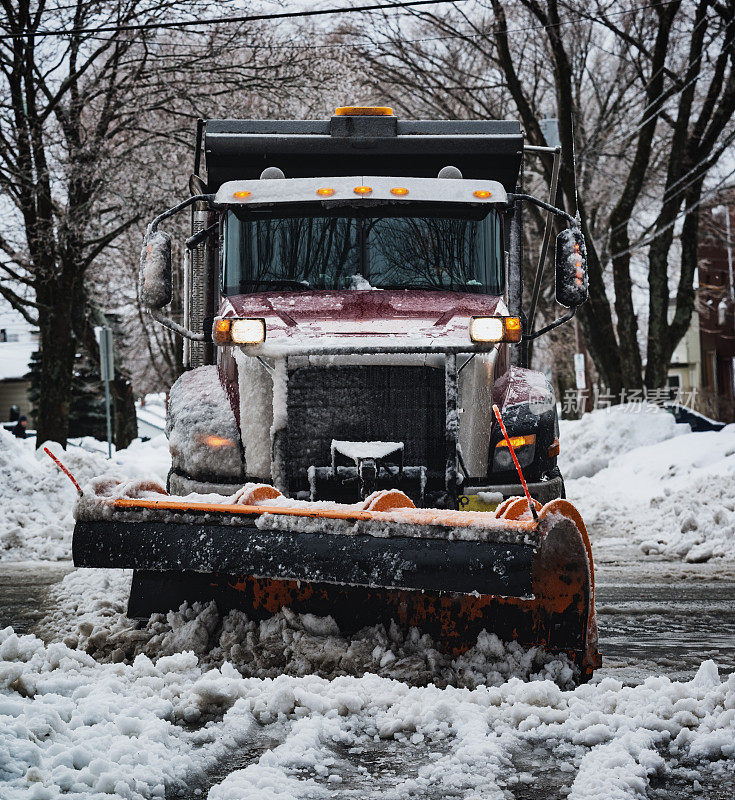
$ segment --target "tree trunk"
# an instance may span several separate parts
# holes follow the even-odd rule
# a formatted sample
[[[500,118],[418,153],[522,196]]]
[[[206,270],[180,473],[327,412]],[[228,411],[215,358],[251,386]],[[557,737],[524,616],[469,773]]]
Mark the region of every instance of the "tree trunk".
[[[41,353],[40,374],[40,392],[38,400],[37,442],[39,446],[46,441],[57,441],[65,447],[68,438],[72,374],[77,340],[69,333],[72,329],[70,302],[62,293],[46,286],[37,288],[39,307],[40,349]]]

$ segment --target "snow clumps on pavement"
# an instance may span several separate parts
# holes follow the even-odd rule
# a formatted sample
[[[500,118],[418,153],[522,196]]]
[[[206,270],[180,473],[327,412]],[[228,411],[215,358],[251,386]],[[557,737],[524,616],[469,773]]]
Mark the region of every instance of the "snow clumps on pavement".
[[[728,425],[719,432],[691,432],[689,426],[676,424],[671,414],[657,407],[637,405],[596,410],[577,421],[562,422],[560,466],[566,478],[567,497],[578,507],[590,532],[593,549],[598,563],[603,561],[609,548],[636,548],[637,552],[672,560],[703,562],[715,557],[735,560],[735,425]]]
[[[69,559],[71,555],[71,538],[74,522],[71,514],[77,491],[42,450],[34,451],[34,440],[20,440],[0,427],[0,503],[4,511],[0,517],[0,560],[54,560]],[[112,460],[108,461],[102,452],[85,449],[85,439],[80,446],[69,446],[65,452],[56,442],[45,445],[68,467],[82,485],[97,475],[108,474],[124,479],[155,475],[165,480],[170,463],[167,441],[163,435],[145,443],[137,439],[126,449],[113,454]]]
[[[393,625],[387,632],[383,626],[367,627],[350,637],[341,633],[332,618],[295,613],[286,608],[267,620],[256,622],[237,610],[220,617],[214,603],[184,606],[167,614],[154,614],[142,627],[125,615],[131,572],[119,570],[77,570],[69,574],[51,591],[53,610],[36,629],[43,638],[63,641],[67,646],[84,651],[100,662],[132,662],[140,654],[155,657],[189,650],[207,667],[220,667],[227,661],[245,676],[274,677],[283,673],[299,675],[317,674],[329,679],[342,675],[374,673],[415,685],[462,686],[499,685],[514,676],[524,679],[551,679],[563,687],[571,687],[578,678],[577,668],[565,657],[547,653],[540,648],[502,642],[493,634],[481,634],[475,647],[455,658],[436,650],[429,636],[422,635],[415,629],[406,632]]]
[[[60,643],[45,645],[33,636],[18,636],[8,627],[0,633],[0,776],[7,799],[51,800],[63,792],[82,797],[106,793],[136,800],[159,797],[179,786],[203,785],[211,800],[245,800],[326,796],[336,783],[356,788],[357,795],[399,798],[436,792],[436,796],[471,797],[480,791],[485,798],[505,800],[521,778],[512,759],[525,748],[542,747],[564,767],[569,781],[561,790],[574,800],[645,797],[651,779],[686,766],[690,777],[716,760],[727,768],[735,755],[735,674],[722,681],[713,662],[704,662],[693,680],[681,683],[655,676],[632,688],[610,678],[566,692],[550,680],[524,682],[514,678],[498,687],[417,687],[376,675],[338,677],[331,680],[316,676],[242,677],[230,664],[209,670],[190,652],[153,659],[141,654],[130,664],[99,664],[90,656]],[[384,742],[392,742],[392,755],[407,766],[385,786],[374,786],[380,778],[359,765]],[[232,770],[221,783],[209,777],[219,764],[232,764],[243,750],[249,753],[247,766]],[[267,745],[248,748],[256,736]]]

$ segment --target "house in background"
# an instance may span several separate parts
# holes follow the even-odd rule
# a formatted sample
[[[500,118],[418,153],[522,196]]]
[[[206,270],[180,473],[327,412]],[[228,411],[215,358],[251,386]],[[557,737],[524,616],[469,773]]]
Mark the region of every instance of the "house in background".
[[[38,350],[38,332],[4,300],[0,297],[0,423],[12,420],[11,409],[15,406],[20,414],[29,417],[29,427],[31,407],[29,396],[30,382],[27,377],[29,370],[29,364],[32,354]]]
[[[667,381],[671,399],[679,398],[683,405],[696,406],[701,390],[701,374],[702,376],[700,333],[700,323],[699,316],[696,312],[696,297],[695,300],[695,309],[687,332],[678,344],[672,355]],[[675,301],[671,300],[669,311],[669,322],[671,322],[675,309]]]
[[[703,210],[703,234],[699,249],[699,285],[698,302],[702,364],[702,411],[716,419],[728,422],[735,421],[735,240],[735,190],[722,198],[723,204]]]

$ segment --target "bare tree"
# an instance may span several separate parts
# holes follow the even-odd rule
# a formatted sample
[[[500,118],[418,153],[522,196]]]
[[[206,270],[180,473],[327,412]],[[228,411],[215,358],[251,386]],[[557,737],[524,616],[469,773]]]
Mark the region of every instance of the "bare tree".
[[[693,303],[693,279],[696,262],[698,209],[706,179],[735,135],[731,120],[735,107],[733,49],[735,3],[700,0],[696,4],[666,3],[627,14],[611,3],[559,2],[555,0],[521,0],[512,6],[501,0],[481,1],[448,14],[415,9],[416,27],[398,30],[401,21],[385,16],[381,24],[362,31],[372,45],[360,55],[371,62],[375,86],[385,87],[415,108],[431,109],[436,116],[496,116],[504,113],[510,99],[532,144],[545,144],[540,122],[546,111],[558,118],[563,157],[558,202],[579,215],[588,243],[591,300],[579,310],[586,339],[603,379],[614,393],[643,385],[642,354],[634,292],[641,257],[648,249],[648,270],[640,270],[644,290],[649,288],[646,385],[654,388],[664,384],[671,353],[689,325]],[[681,265],[672,264],[672,244],[681,223]],[[668,323],[671,274],[677,277],[674,318]],[[550,164],[542,164],[542,173],[548,181]],[[573,166],[576,153],[577,182]]]
[[[191,147],[192,120],[244,98],[244,87],[257,87],[260,97],[280,98],[288,86],[293,97],[304,90],[303,51],[284,35],[264,37],[257,28],[238,24],[188,29],[186,33],[145,27],[161,19],[198,19],[210,8],[197,0],[123,0],[102,4],[92,0],[75,0],[71,4],[41,0],[0,0],[0,190],[18,214],[0,236],[0,292],[20,314],[40,328],[42,385],[37,425],[39,442],[50,438],[66,443],[74,353],[89,340],[90,299],[105,279],[89,282],[92,269],[98,269],[115,241],[146,218],[157,200],[166,205],[173,193],[172,178],[183,189],[188,175],[175,174],[181,149]],[[132,174],[144,153],[159,170]],[[175,160],[161,169],[161,146],[168,141]],[[158,148],[158,161],[149,157]]]

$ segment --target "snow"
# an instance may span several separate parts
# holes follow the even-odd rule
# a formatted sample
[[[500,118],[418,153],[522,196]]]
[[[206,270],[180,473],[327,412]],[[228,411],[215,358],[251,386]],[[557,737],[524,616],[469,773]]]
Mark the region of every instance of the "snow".
[[[245,455],[246,471],[249,476],[270,481],[271,465],[271,438],[270,430],[273,423],[273,381],[266,369],[257,359],[246,356],[237,348],[232,348],[238,371],[238,382],[240,393],[240,432]]]
[[[70,558],[73,525],[72,508],[77,494],[71,483],[41,450],[34,451],[34,440],[20,440],[0,427],[0,503],[4,511],[0,517],[0,560],[22,560],[33,559],[58,560]],[[137,439],[127,449],[116,452],[109,462],[102,452],[71,446],[65,451],[56,443],[46,443],[51,451],[62,460],[82,484],[103,473],[125,480],[143,476],[156,476],[164,481],[170,464],[167,441],[162,435],[144,444]]]
[[[183,373],[172,386],[169,397],[169,412],[166,427],[174,467],[183,474],[206,476],[225,481],[238,480],[242,472],[242,465],[237,424],[228,398],[219,378],[217,365],[207,365]]]
[[[147,233],[141,253],[139,275],[140,298],[144,305],[159,309],[171,302],[172,294],[171,247],[171,237],[161,230]]]
[[[723,680],[711,660],[703,663],[694,679],[683,683],[655,676],[629,688],[610,678],[569,691],[548,678],[527,682],[514,678],[496,685],[459,686],[416,685],[375,674],[326,678],[316,674],[245,676],[228,663],[212,668],[191,651],[150,657],[141,653],[125,663],[104,662],[60,642],[45,644],[35,636],[17,636],[8,628],[0,632],[0,772],[6,798],[54,798],[63,791],[81,797],[104,793],[133,799],[158,797],[192,783],[218,763],[231,761],[244,746],[249,754],[247,762],[210,787],[209,800],[327,796],[327,786],[340,783],[354,771],[354,759],[385,742],[392,742],[394,758],[417,763],[380,796],[399,798],[435,791],[440,796],[507,798],[506,787],[532,781],[532,774],[514,770],[513,757],[521,748],[541,745],[563,755],[568,796],[577,800],[644,797],[650,777],[681,761],[694,768],[735,756],[735,674]],[[246,748],[255,734],[273,743],[264,749]]]
[[[560,795],[579,800],[626,800],[657,796],[651,786],[676,777],[697,793],[710,775],[731,781],[735,767],[735,675],[722,675],[714,661],[704,660],[690,680],[673,680],[663,674],[639,675],[631,686],[600,670],[591,683],[573,688],[571,670],[566,660],[503,642],[486,633],[468,653],[454,657],[438,652],[427,636],[377,626],[343,637],[331,619],[284,612],[260,622],[236,611],[220,617],[213,605],[193,605],[136,624],[124,615],[131,572],[119,570],[75,570],[52,590],[47,613],[32,635],[20,636],[8,628],[0,631],[0,791],[3,799],[107,796],[134,799],[199,795],[215,800],[317,798],[344,790],[345,796],[485,798],[503,800],[531,791],[544,766],[558,772]],[[664,412],[649,406],[638,414],[624,409],[599,410],[577,422],[561,422],[562,466],[567,472],[567,491],[589,525],[596,558],[625,540],[637,560],[732,560],[735,531],[735,425],[716,433],[690,433]],[[68,558],[74,488],[32,444],[0,431],[1,557]],[[83,483],[102,473],[122,482],[113,491],[138,493],[165,480],[169,460],[164,437],[117,452],[110,462],[97,450],[52,446]],[[376,791],[378,769],[365,776],[381,752],[397,767]],[[536,753],[531,767],[521,756]]]
[[[579,420],[560,420],[560,452],[558,464],[566,480],[584,477],[591,477],[607,467],[611,460],[621,454],[691,432],[688,425],[676,423],[672,414],[654,405],[644,404],[623,404],[605,409],[599,409],[585,415]]]
[[[403,452],[404,448],[404,442],[389,442],[375,441],[363,442],[332,440],[331,449],[333,460],[336,452],[357,463],[361,459],[383,459],[398,452]]]
[[[331,618],[296,613],[287,609],[260,623],[235,610],[221,617],[213,604],[195,604],[170,613],[153,615],[143,626],[124,616],[130,585],[130,572],[121,570],[78,570],[67,575],[53,591],[54,611],[46,617],[38,630],[44,638],[62,641],[65,645],[86,652],[99,662],[132,662],[141,654],[154,658],[191,649],[204,667],[219,668],[229,662],[243,675],[274,678],[283,673],[299,676],[317,674],[329,680],[342,675],[377,674],[414,685],[448,685],[474,687],[485,684],[499,685],[514,676],[524,678],[549,678],[568,688],[576,676],[567,658],[511,643],[506,646],[493,634],[483,634],[475,647],[457,658],[437,651],[429,637],[414,630],[406,632],[392,626],[387,632],[383,626],[368,627],[349,637],[343,636]]]
[[[166,395],[163,393],[147,394],[144,403],[140,400],[136,402],[136,414],[138,426],[138,433],[141,438],[147,437],[151,438],[164,432],[166,420]]]
[[[715,557],[735,561],[735,424],[716,432],[691,433],[688,425],[677,425],[669,413],[651,405],[638,405],[596,410],[576,422],[561,422],[561,443],[560,466],[566,479],[567,496],[577,505],[588,528],[593,530],[592,544],[596,557],[604,553],[605,548],[625,542],[640,554],[698,563]]]

